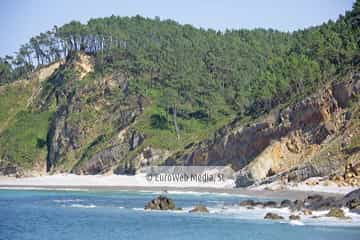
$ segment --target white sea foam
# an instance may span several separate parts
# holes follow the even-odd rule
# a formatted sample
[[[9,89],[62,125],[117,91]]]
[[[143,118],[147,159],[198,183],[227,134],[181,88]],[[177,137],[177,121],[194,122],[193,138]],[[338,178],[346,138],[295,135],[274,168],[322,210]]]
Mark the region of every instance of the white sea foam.
[[[57,199],[52,201],[58,203],[62,203],[77,202],[81,202],[84,200],[78,199]]]
[[[289,223],[291,225],[301,226],[306,225],[304,223],[298,220],[290,220]]]
[[[145,211],[144,208],[132,208],[133,210],[138,211]]]
[[[75,208],[96,208],[96,205],[92,204],[88,205],[80,204],[71,204],[70,207]]]
[[[353,213],[349,212],[348,209],[343,209],[346,215],[352,219],[341,219],[330,217],[326,217],[327,211],[313,211],[312,215],[306,216],[301,212],[293,212],[287,208],[270,208],[254,207],[253,209],[249,209],[245,207],[233,205],[229,206],[222,205],[218,206],[214,206],[208,207],[209,214],[188,213],[193,207],[185,207],[179,211],[169,211],[173,213],[177,213],[196,214],[200,216],[213,217],[217,218],[218,217],[233,218],[246,220],[267,221],[274,221],[272,220],[265,220],[264,217],[268,212],[275,213],[285,218],[277,222],[288,224],[295,226],[311,225],[314,226],[331,226],[354,227],[360,227],[360,215]],[[293,214],[298,215],[302,218],[299,220],[289,220],[289,216]],[[133,210],[140,211],[146,211],[142,208],[133,208]],[[152,210],[152,212],[164,212],[160,210],[156,211]]]

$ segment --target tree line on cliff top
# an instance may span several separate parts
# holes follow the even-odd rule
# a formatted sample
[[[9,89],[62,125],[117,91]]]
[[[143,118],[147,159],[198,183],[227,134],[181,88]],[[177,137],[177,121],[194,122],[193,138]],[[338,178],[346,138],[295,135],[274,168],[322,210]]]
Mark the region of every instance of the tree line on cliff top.
[[[197,115],[209,118],[216,113],[230,111],[243,115],[255,115],[264,112],[296,95],[306,94],[322,84],[335,74],[350,69],[359,64],[360,1],[357,0],[352,9],[336,21],[329,21],[319,26],[287,33],[269,29],[239,30],[227,30],[222,32],[209,29],[199,29],[189,25],[181,25],[171,20],[150,19],[139,16],[131,17],[112,17],[92,19],[85,24],[74,21],[31,38],[29,42],[21,46],[16,55],[0,58],[0,85],[21,79],[26,79],[29,74],[37,68],[66,58],[70,54],[81,51],[94,56],[96,60],[95,69],[100,74],[119,71],[132,77],[131,90],[137,94],[146,94],[153,89],[160,89],[162,93],[158,99],[169,102],[184,112],[189,109],[197,109]]]

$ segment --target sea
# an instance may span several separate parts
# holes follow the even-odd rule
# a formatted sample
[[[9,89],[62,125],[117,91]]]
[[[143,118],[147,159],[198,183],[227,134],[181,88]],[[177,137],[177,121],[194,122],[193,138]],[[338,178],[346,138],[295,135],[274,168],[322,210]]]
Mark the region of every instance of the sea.
[[[184,239],[214,240],[229,239],[258,240],[306,240],[341,240],[360,240],[360,217],[355,214],[347,213],[353,219],[339,220],[321,216],[326,213],[316,213],[318,217],[305,216],[299,221],[288,221],[289,209],[265,209],[261,208],[249,209],[237,205],[244,199],[254,198],[241,195],[170,191],[166,193],[147,191],[116,191],[54,190],[16,190],[2,189],[0,193],[0,240],[96,240],[119,239],[153,239],[157,240],[166,239]],[[183,208],[178,211],[156,211],[144,210],[144,205],[160,194],[166,195],[175,201],[177,207]],[[210,213],[188,213],[191,208],[198,204],[202,204],[208,207]],[[286,218],[279,221],[265,220],[264,215],[268,212],[274,212]]]

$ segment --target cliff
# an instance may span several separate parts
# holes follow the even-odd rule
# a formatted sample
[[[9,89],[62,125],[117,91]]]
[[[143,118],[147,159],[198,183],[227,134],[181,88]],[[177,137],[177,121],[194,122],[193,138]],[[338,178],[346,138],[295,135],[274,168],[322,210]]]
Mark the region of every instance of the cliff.
[[[344,173],[345,166],[350,163],[355,164],[360,162],[359,138],[360,134],[360,103],[359,99],[360,87],[360,75],[352,74],[343,82],[330,84],[313,95],[279,110],[274,110],[260,120],[246,125],[236,122],[218,132],[214,138],[196,145],[191,151],[185,151],[166,161],[170,164],[179,163],[190,165],[225,165],[230,164],[237,173],[236,186],[243,187],[256,183],[273,181],[282,177],[289,181],[300,181],[310,177]]]

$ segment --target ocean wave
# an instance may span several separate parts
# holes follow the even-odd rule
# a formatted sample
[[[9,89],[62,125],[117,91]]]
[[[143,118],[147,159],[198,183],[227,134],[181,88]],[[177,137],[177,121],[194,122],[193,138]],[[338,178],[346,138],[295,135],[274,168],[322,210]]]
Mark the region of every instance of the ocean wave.
[[[277,222],[285,224],[289,224],[293,226],[302,226],[306,225],[315,226],[328,226],[351,227],[360,227],[360,215],[353,213],[349,212],[348,209],[344,209],[346,216],[348,216],[352,219],[339,219],[331,217],[326,217],[327,211],[313,211],[311,215],[308,216],[299,211],[292,212],[289,208],[270,208],[254,207],[253,209],[249,209],[245,207],[233,205],[224,205],[220,206],[208,206],[209,214],[199,214],[199,216],[207,217],[222,218],[233,218],[245,220],[249,220],[273,222]],[[263,218],[268,212],[275,213],[285,218],[279,221],[267,220]],[[185,207],[179,211],[166,211],[164,212],[180,213],[184,213],[193,215],[195,213],[188,213],[193,207]],[[293,214],[301,216],[301,220],[289,220],[289,216]],[[142,208],[133,208],[133,210],[142,211],[146,211]],[[162,212],[164,211],[158,210],[150,210],[153,212]]]
[[[139,211],[145,211],[144,208],[132,208],[132,210]]]
[[[306,225],[302,222],[298,220],[293,220],[289,221],[290,226],[291,225],[299,226],[303,226]]]
[[[77,202],[81,202],[84,200],[78,199],[55,199],[57,200],[53,200],[53,202],[60,203],[64,203]]]
[[[221,207],[216,207],[208,208],[210,212],[218,215],[222,215],[228,217],[243,219],[255,220],[259,220],[270,221],[268,220],[264,220],[265,213],[271,212],[279,215],[284,217],[284,220],[280,221],[286,223],[296,226],[308,225],[325,226],[347,226],[351,227],[356,226],[360,226],[360,215],[351,212],[347,209],[343,209],[346,215],[352,219],[340,219],[332,217],[326,217],[327,211],[313,211],[312,215],[306,216],[302,212],[298,211],[293,212],[287,208],[266,208],[256,207],[253,209],[247,209],[246,207],[236,206],[225,206]],[[301,221],[288,220],[291,214],[295,214],[301,216]]]
[[[70,207],[75,208],[96,208],[96,205],[92,204],[87,205],[81,204],[71,204]]]

